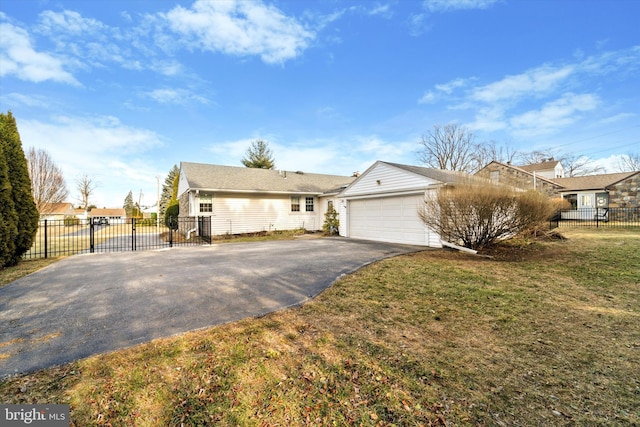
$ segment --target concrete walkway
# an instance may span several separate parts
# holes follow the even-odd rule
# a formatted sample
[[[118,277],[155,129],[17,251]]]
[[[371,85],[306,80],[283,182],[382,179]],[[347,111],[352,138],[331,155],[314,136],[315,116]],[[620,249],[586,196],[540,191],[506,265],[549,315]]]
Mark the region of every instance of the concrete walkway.
[[[342,275],[353,272],[367,264],[383,258],[421,250],[426,248],[337,238],[323,238],[249,243],[232,243],[154,251],[80,255],[67,258],[0,288],[0,378],[61,364],[96,354],[120,349],[157,338],[264,314],[303,303],[323,291]]]

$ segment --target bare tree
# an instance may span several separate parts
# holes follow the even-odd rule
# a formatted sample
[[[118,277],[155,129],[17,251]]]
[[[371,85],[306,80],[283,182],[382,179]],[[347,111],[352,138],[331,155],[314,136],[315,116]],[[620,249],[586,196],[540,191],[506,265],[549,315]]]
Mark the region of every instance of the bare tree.
[[[477,165],[477,163],[474,157],[478,147],[474,141],[474,134],[467,129],[456,124],[448,124],[443,126],[435,124],[433,128],[427,135],[423,135],[420,144],[422,146],[418,152],[418,159],[428,167],[456,171],[473,172]]]
[[[572,155],[566,155],[561,157],[560,160],[565,171],[565,177],[574,177],[579,176],[592,175],[605,172],[604,168],[600,166],[595,166],[592,159],[584,155],[576,154]]]
[[[80,195],[79,199],[81,204],[81,208],[86,210],[89,205],[90,198],[97,185],[85,174],[83,176],[76,180],[77,189]]]
[[[518,152],[512,148],[506,145],[504,146],[498,146],[495,141],[488,141],[490,142],[481,143],[476,146],[476,150],[473,155],[476,164],[474,169],[478,170],[490,163],[492,161],[496,161],[504,163],[511,163],[518,154]]]
[[[622,172],[626,172],[639,171],[640,169],[640,153],[629,153],[621,156],[620,160],[618,162],[617,167],[618,171]]]
[[[54,204],[64,202],[69,193],[61,170],[55,163],[47,151],[42,149],[37,150],[31,146],[26,153],[27,164],[31,183],[33,198],[37,209],[40,215],[51,213],[54,208]]]
[[[548,161],[553,160],[556,155],[552,150],[534,150],[529,152],[522,152],[517,156],[520,163],[526,165],[536,164],[541,163]]]

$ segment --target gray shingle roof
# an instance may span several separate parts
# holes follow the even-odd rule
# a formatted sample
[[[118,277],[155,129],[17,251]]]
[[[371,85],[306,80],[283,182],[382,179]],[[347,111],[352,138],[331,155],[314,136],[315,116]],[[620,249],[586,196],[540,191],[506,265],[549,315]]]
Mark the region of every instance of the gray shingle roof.
[[[553,160],[534,164],[523,165],[517,166],[519,168],[525,171],[529,172],[549,170],[552,170],[561,162]]]
[[[270,192],[320,194],[345,186],[352,182],[356,178],[349,176],[342,176],[262,169],[186,162],[181,162],[181,172],[187,180],[191,189],[214,191]]]
[[[558,178],[552,180],[568,190],[588,190],[603,189],[634,175],[640,172],[636,171],[634,172],[628,172],[605,174],[594,175],[566,178]]]
[[[463,172],[462,172],[415,166],[386,162],[380,162],[411,172],[446,184],[465,183],[470,181],[485,182],[487,181]]]

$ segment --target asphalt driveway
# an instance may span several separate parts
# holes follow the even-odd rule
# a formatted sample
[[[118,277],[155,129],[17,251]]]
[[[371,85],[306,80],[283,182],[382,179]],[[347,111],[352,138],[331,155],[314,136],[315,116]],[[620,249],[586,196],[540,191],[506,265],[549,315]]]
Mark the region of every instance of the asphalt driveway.
[[[234,243],[153,251],[82,255],[66,258],[0,289],[0,378],[65,363],[92,355],[124,348],[157,338],[264,314],[284,308],[301,304],[319,294],[343,274],[350,273],[375,260],[425,249],[418,247],[334,238],[247,243]]]

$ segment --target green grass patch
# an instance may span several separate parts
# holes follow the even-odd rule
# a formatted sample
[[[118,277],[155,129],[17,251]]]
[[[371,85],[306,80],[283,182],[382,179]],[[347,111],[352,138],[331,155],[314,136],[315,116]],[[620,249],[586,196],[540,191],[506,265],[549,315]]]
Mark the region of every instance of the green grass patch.
[[[630,425],[640,424],[640,268],[640,235],[627,231],[564,230],[568,240],[518,242],[494,249],[489,259],[450,251],[427,251],[379,261],[339,281],[313,301],[301,307],[153,342],[0,382],[0,401],[11,403],[70,403],[74,425],[195,426],[360,425]]]

